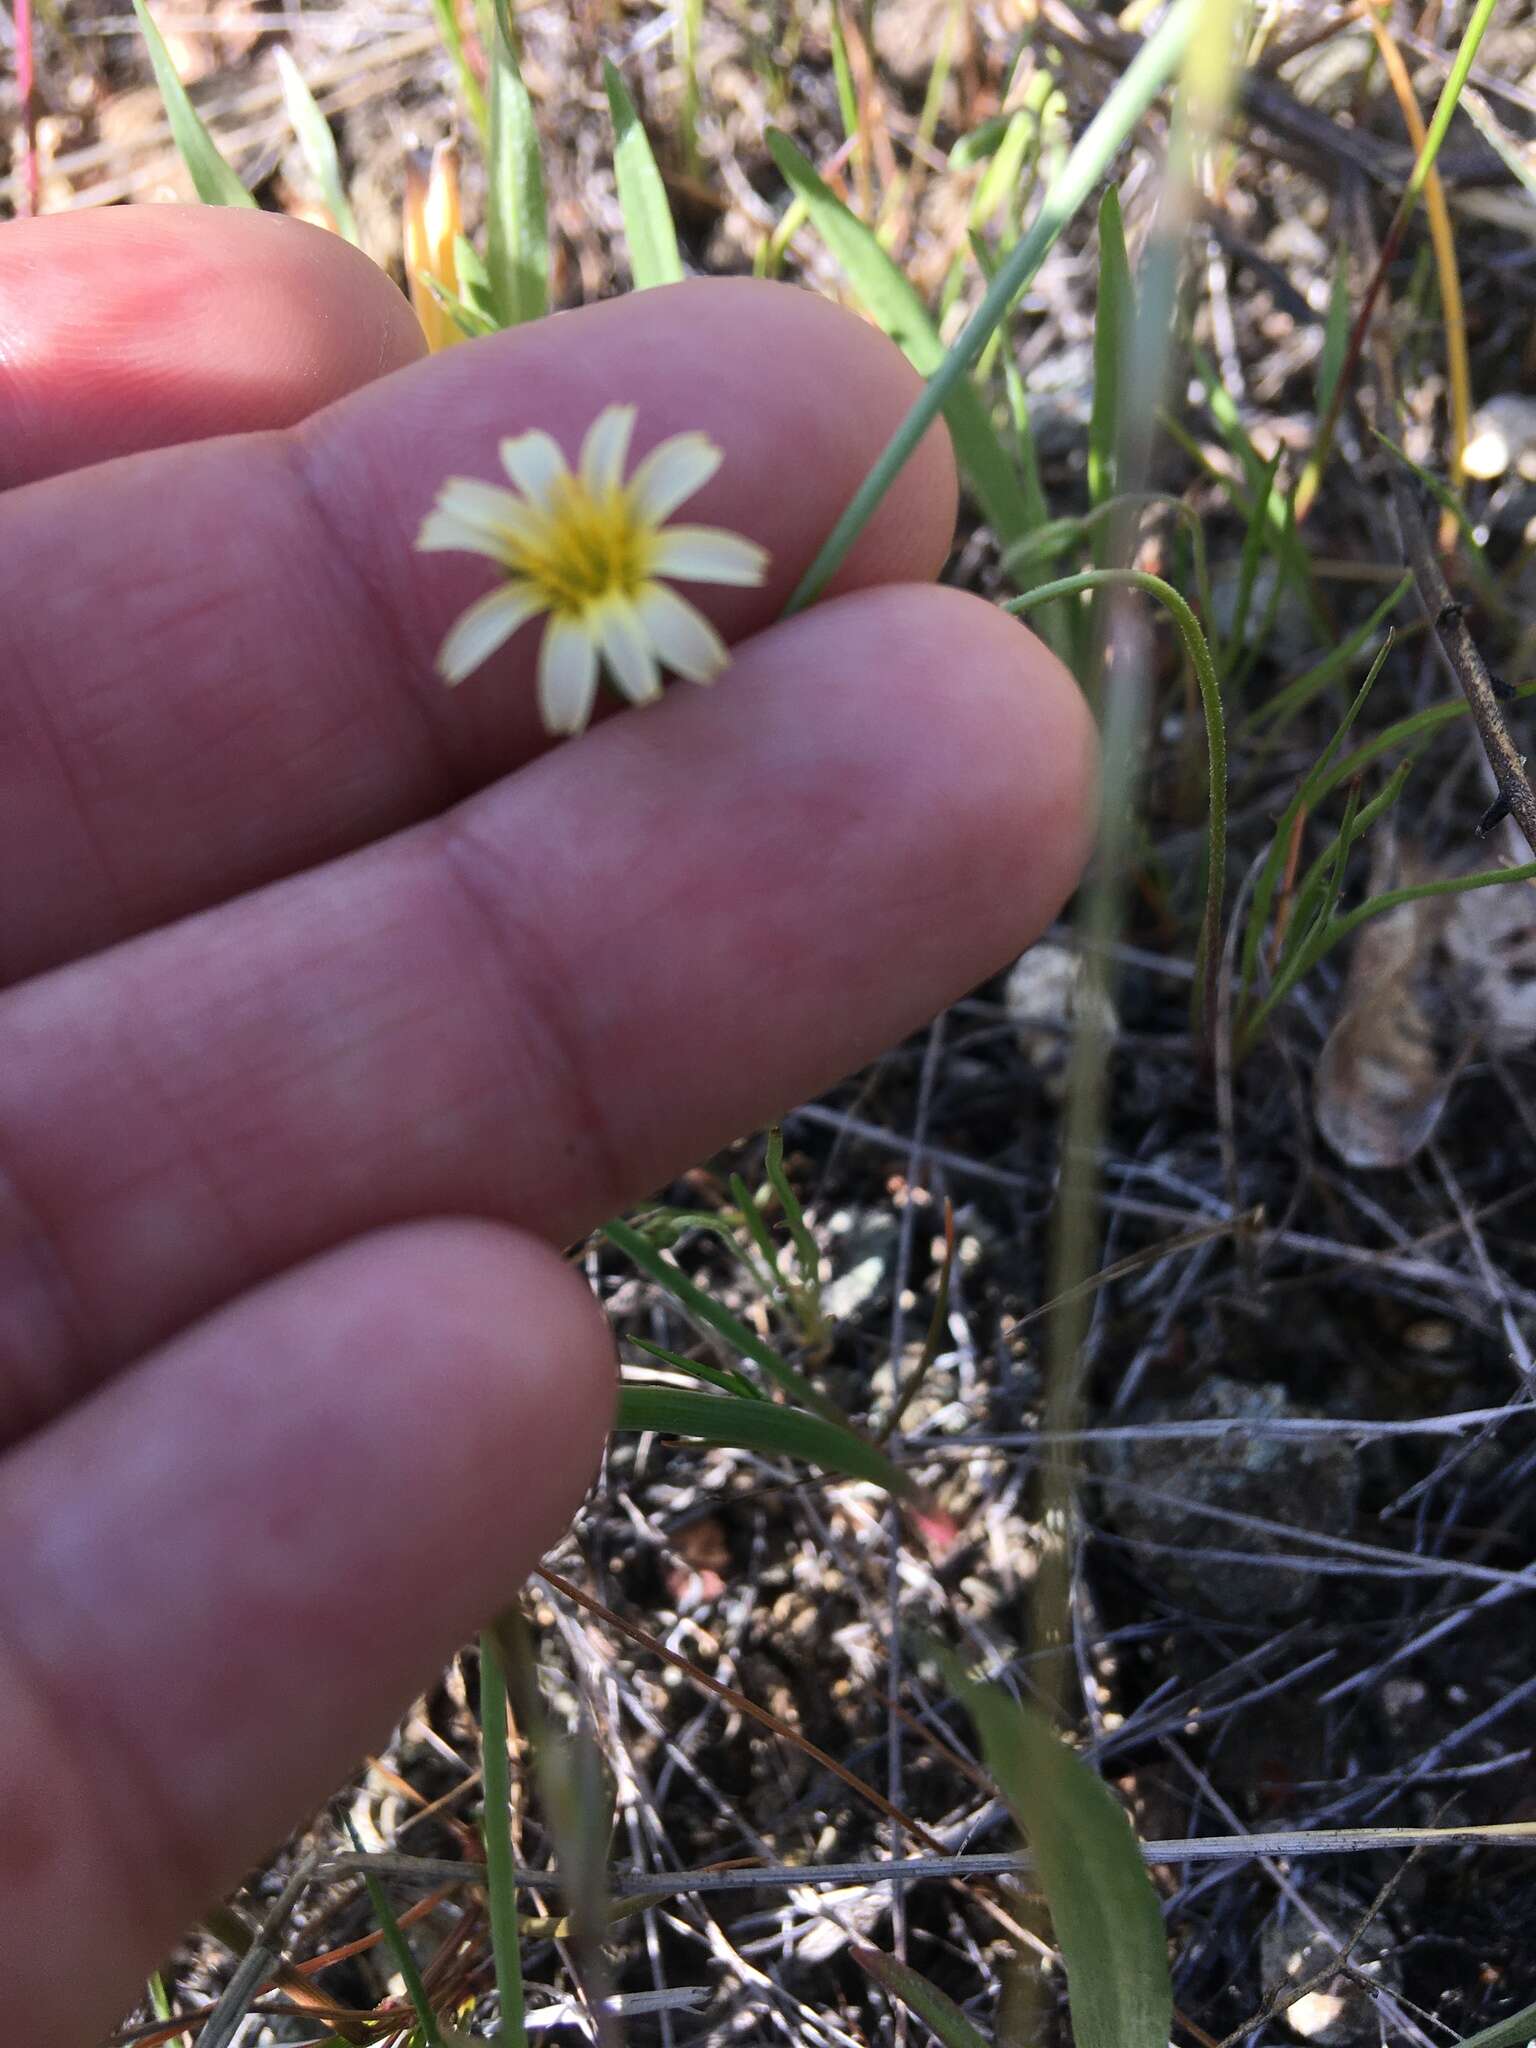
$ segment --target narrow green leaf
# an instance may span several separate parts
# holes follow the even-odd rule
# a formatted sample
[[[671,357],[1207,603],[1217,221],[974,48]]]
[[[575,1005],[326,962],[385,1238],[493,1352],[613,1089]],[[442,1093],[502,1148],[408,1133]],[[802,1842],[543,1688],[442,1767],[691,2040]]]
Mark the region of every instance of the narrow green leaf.
[[[987,119],[957,141],[949,151],[948,162],[950,167],[957,170],[971,168],[995,155],[1009,129],[1010,117],[1006,115],[996,115]]]
[[[1028,108],[1019,108],[1009,119],[1003,136],[978,184],[969,214],[971,226],[978,228],[990,222],[1008,201],[1019,203],[1025,188],[1024,171],[1032,148],[1038,141],[1039,126],[1037,116]]]
[[[440,39],[454,67],[465,108],[482,140],[488,138],[489,126],[485,96],[469,62],[458,17],[456,0],[432,0],[433,13]]]
[[[327,210],[345,239],[360,246],[358,227],[345,190],[335,141],[331,128],[288,50],[279,44],[275,52],[287,114],[308,168]]]
[[[1094,384],[1088,448],[1088,481],[1091,506],[1098,508],[1115,493],[1122,390],[1129,363],[1129,342],[1135,319],[1134,293],[1117,188],[1107,186],[1098,211],[1099,271],[1094,336]],[[1107,554],[1098,566],[1109,566]]]
[[[1361,625],[1327,653],[1318,663],[1288,684],[1251,714],[1249,724],[1255,730],[1291,719],[1339,676],[1345,673],[1387,621],[1412,586],[1412,574],[1407,572],[1388,596]]]
[[[144,36],[154,75],[165,108],[175,144],[186,166],[198,198],[205,204],[255,208],[256,201],[221,155],[177,75],[165,42],[144,1],[133,0],[134,10]]]
[[[1536,2005],[1531,2005],[1460,2042],[1460,2048],[1529,2048],[1529,2043],[1536,2038]]]
[[[859,127],[857,99],[848,53],[839,0],[829,0],[830,34],[835,85],[844,137],[851,140],[857,136]]]
[[[845,508],[788,602],[786,616],[803,609],[823,592],[935,418],[944,410],[1021,292],[1030,283],[1061,233],[1100,181],[1122,144],[1177,68],[1200,14],[1199,0],[1177,0],[1144,43],[1066,159],[1046,193],[1035,221],[1007,256],[964,330],[928,376],[927,384]]]
[[[917,2016],[945,2048],[992,2048],[986,2039],[953,2001],[914,1969],[890,1955],[854,1944],[850,1951],[855,1962],[880,1985],[887,1995]]]
[[[646,1339],[631,1335],[625,1340],[674,1371],[715,1387],[721,1391],[746,1399],[765,1400],[765,1396],[741,1375],[723,1370],[700,1360],[691,1359]]]
[[[614,65],[605,57],[602,69],[615,135],[614,167],[635,289],[644,289],[681,281],[684,274],[676,233],[663,182],[647,137],[628,89]]]
[[[919,295],[868,228],[845,207],[790,138],[770,128],[767,139],[776,164],[847,276],[864,309],[903,351],[921,375],[930,376],[943,363],[946,351]],[[1029,508],[1013,466],[973,384],[963,379],[952,388],[943,409],[963,469],[990,525],[1005,546],[1028,530]]]
[[[539,138],[534,112],[501,11],[498,6],[491,62],[489,128],[486,277],[493,304],[503,326],[517,325],[543,316],[548,311],[548,225]]]
[[[363,1874],[365,1887],[386,1944],[390,1950],[410,2003],[417,2016],[417,2030],[423,2048],[443,2048],[442,2037],[415,1957],[377,1877],[365,1870]],[[350,1814],[344,1812],[342,1818],[355,1853],[362,1854],[365,1846]]]
[[[1078,2048],[1166,2048],[1173,2018],[1166,1936],[1158,1899],[1126,1813],[1096,1774],[1060,1739],[1045,1720],[997,1686],[972,1681],[958,1658],[939,1652],[948,1685],[975,1720],[988,1769],[1025,1836],[1066,1967],[1073,2036]]]
[[[524,1981],[511,1832],[510,1768],[508,1743],[507,1673],[497,1632],[489,1627],[479,1637],[483,1791],[484,1795],[483,1839],[486,1851],[490,1929],[500,2007],[500,2035],[511,2048],[526,2048]]]
[[[847,1423],[815,1386],[736,1317],[686,1277],[637,1231],[618,1218],[604,1226],[603,1234],[654,1281],[665,1289],[694,1321],[713,1331],[738,1356],[750,1359],[791,1398],[842,1428]]]
[[[1304,810],[1314,809],[1339,778],[1329,779],[1329,771],[1343,743],[1361,713],[1389,655],[1394,639],[1390,631],[1355,697],[1320,756],[1303,779],[1276,826],[1267,856],[1252,895],[1242,954],[1241,985],[1245,993],[1253,989],[1263,935],[1287,859],[1291,837],[1298,818]]]
[[[881,1451],[851,1430],[800,1410],[763,1401],[632,1384],[621,1386],[617,1423],[619,1429],[655,1432],[796,1459],[824,1471],[866,1480],[901,1498],[912,1497],[912,1483]]]

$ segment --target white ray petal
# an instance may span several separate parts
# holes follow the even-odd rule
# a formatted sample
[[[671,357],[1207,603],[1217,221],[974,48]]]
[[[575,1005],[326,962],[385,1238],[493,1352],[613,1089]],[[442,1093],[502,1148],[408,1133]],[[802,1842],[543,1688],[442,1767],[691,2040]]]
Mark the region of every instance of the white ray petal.
[[[695,607],[662,584],[650,583],[643,587],[633,606],[641,625],[662,665],[683,678],[700,684],[712,681],[729,662],[729,650],[712,625]]]
[[[676,576],[684,580],[747,586],[762,584],[769,559],[767,550],[739,535],[714,527],[681,525],[665,529],[656,537],[650,563],[651,574]]]
[[[438,507],[426,516],[416,538],[415,547],[418,552],[470,552],[482,554],[499,562],[504,561],[505,543],[485,527],[472,524]]]
[[[658,525],[714,475],[723,460],[723,451],[700,432],[688,432],[668,438],[643,459],[632,477],[629,488],[632,502],[640,519]]]
[[[471,526],[518,543],[535,542],[546,526],[545,515],[523,498],[506,489],[465,478],[450,478],[440,490],[437,508]]]
[[[556,616],[546,624],[539,662],[538,695],[541,714],[546,730],[555,735],[572,735],[581,731],[590,718],[596,692],[598,669],[598,648],[594,636],[581,622]]]
[[[500,458],[508,476],[539,511],[550,511],[553,490],[559,479],[568,474],[568,466],[560,449],[551,436],[542,431],[536,430],[517,437],[502,440],[499,446]]]
[[[611,405],[604,408],[588,430],[580,451],[579,472],[582,482],[597,496],[620,487],[637,410],[634,405]]]
[[[469,608],[457,621],[442,644],[437,661],[438,671],[449,684],[459,683],[502,645],[520,626],[546,608],[545,601],[532,584],[507,582]]]
[[[598,634],[603,658],[618,688],[629,701],[639,705],[660,695],[660,676],[651,641],[632,603],[617,597],[597,608],[588,618]]]

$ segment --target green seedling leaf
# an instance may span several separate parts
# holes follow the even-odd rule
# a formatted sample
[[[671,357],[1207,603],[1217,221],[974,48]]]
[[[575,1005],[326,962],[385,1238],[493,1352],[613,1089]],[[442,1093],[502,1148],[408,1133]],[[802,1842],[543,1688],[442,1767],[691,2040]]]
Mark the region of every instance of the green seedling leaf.
[[[1009,128],[1011,116],[1001,114],[989,118],[956,142],[949,152],[948,163],[952,169],[960,170],[971,168],[994,156]]]
[[[1029,108],[1020,108],[1009,117],[1004,134],[977,186],[969,217],[973,228],[989,223],[1007,202],[1019,199],[1024,187],[1025,168],[1032,146],[1038,140],[1039,126],[1037,115]]]
[[[500,326],[512,326],[539,318],[548,311],[548,226],[540,147],[533,106],[523,80],[511,38],[498,7],[493,45],[490,84],[486,287]]]
[[[1292,833],[1302,812],[1314,808],[1341,777],[1329,778],[1329,772],[1343,743],[1361,713],[1391,651],[1393,637],[1390,631],[1355,697],[1323,751],[1301,783],[1277,825],[1252,898],[1242,951],[1241,982],[1245,992],[1253,988],[1263,936],[1286,862]]]
[[[417,2031],[423,2048],[445,2048],[415,1957],[377,1877],[365,1869],[363,1879],[373,1911],[400,1975],[409,2001],[417,2016]],[[349,1813],[344,1812],[342,1818],[355,1853],[364,1854],[364,1844]]]
[[[765,1396],[741,1375],[723,1370],[702,1361],[691,1359],[643,1338],[631,1336],[627,1341],[670,1369],[740,1398],[764,1400]]]
[[[993,2047],[952,2000],[921,1976],[919,1972],[890,1955],[854,1944],[851,1949],[852,1958],[892,1999],[915,2014],[945,2048],[991,2048]]]
[[[800,1410],[765,1401],[630,1384],[620,1388],[617,1428],[654,1432],[796,1459],[823,1471],[870,1481],[898,1498],[911,1500],[915,1491],[910,1481],[878,1448],[848,1428]]]
[[[905,353],[921,375],[932,375],[944,361],[945,349],[919,295],[870,230],[832,192],[795,144],[778,131],[768,130],[768,144],[778,168],[847,276],[863,308]],[[960,463],[990,524],[1005,546],[1028,530],[1029,509],[1012,464],[972,383],[957,381],[943,408]]]
[[[500,331],[501,323],[498,318],[481,310],[477,305],[448,291],[436,278],[424,273],[421,280],[435,304],[441,308],[467,338],[479,338]]]
[[[1255,731],[1269,725],[1285,724],[1350,667],[1390,618],[1414,582],[1410,572],[1405,575],[1363,624],[1327,653],[1323,659],[1283,688],[1251,714],[1249,724]]]
[[[482,1738],[483,1834],[487,1866],[490,1929],[500,2009],[500,2036],[513,2048],[526,2048],[525,2006],[520,1927],[516,1901],[516,1874],[513,1858],[506,1666],[497,1630],[488,1627],[480,1636],[480,1711]]]
[[[848,53],[839,0],[829,0],[830,36],[835,85],[844,138],[854,140],[859,132],[857,97]]]
[[[660,172],[633,101],[618,70],[605,57],[603,72],[615,136],[614,164],[619,199],[629,250],[632,275],[636,290],[682,281],[684,274],[676,233]]]
[[[734,1354],[751,1360],[793,1400],[841,1428],[848,1427],[846,1419],[822,1396],[816,1387],[737,1318],[693,1283],[652,1244],[621,1219],[614,1219],[604,1226],[603,1235],[673,1297],[694,1322],[715,1333]]]
[[[1173,2015],[1166,1937],[1159,1903],[1128,1818],[1107,1787],[1039,1715],[997,1686],[973,1681],[958,1658],[938,1651],[947,1684],[975,1721],[988,1769],[1026,1838],[1066,1967],[1073,2034],[1078,2048],[1167,2048]]]
[[[459,21],[456,0],[432,0],[433,13],[439,36],[454,68],[463,102],[472,122],[483,141],[489,136],[489,123],[485,96],[469,61]]]
[[[133,0],[134,9],[141,29],[175,144],[189,173],[198,198],[205,204],[255,208],[255,199],[221,155],[177,75],[168,50],[144,0]]]
[[[287,113],[307,166],[325,206],[341,235],[355,246],[361,246],[357,225],[343,182],[334,136],[326,119],[288,50],[279,44],[275,53]]]
[[[1094,337],[1094,385],[1088,449],[1088,478],[1090,502],[1094,509],[1104,505],[1115,493],[1122,391],[1129,364],[1129,343],[1135,320],[1135,298],[1117,189],[1112,185],[1106,189],[1099,208],[1099,275]],[[1097,565],[1108,566],[1107,556]]]

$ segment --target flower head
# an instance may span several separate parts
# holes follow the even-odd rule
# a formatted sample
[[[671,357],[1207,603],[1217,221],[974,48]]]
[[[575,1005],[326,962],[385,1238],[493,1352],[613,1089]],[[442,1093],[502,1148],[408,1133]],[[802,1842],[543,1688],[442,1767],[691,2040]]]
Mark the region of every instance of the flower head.
[[[513,491],[463,477],[446,480],[415,544],[423,551],[468,551],[486,556],[504,569],[506,581],[460,616],[437,656],[439,672],[450,685],[461,681],[526,622],[547,614],[538,668],[539,703],[545,726],[555,734],[580,732],[591,715],[601,668],[624,698],[639,704],[659,696],[663,669],[698,683],[713,681],[729,659],[726,646],[708,620],[660,579],[753,586],[762,582],[768,557],[763,547],[724,529],[663,523],[718,470],[723,453],[700,432],[668,438],[643,459],[626,482],[624,472],[636,408],[609,405],[589,428],[574,472],[551,437],[538,430],[501,441],[499,453]]]

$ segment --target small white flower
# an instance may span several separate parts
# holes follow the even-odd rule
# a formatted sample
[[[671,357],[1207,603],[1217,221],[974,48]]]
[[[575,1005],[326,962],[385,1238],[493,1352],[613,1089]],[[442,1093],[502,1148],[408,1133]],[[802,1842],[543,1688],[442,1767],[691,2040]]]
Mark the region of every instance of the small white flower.
[[[496,561],[508,579],[459,618],[442,645],[436,666],[449,685],[463,680],[525,623],[547,614],[538,667],[539,704],[546,728],[557,735],[578,733],[590,719],[601,667],[624,698],[638,705],[659,696],[663,669],[698,683],[711,682],[726,665],[729,651],[708,619],[659,579],[757,586],[767,570],[767,550],[722,528],[663,523],[718,470],[723,453],[699,431],[668,438],[642,460],[626,483],[623,473],[637,408],[605,407],[587,433],[574,472],[550,435],[538,430],[501,441],[499,453],[513,490],[457,476],[445,481],[415,543],[422,551],[470,551]]]

